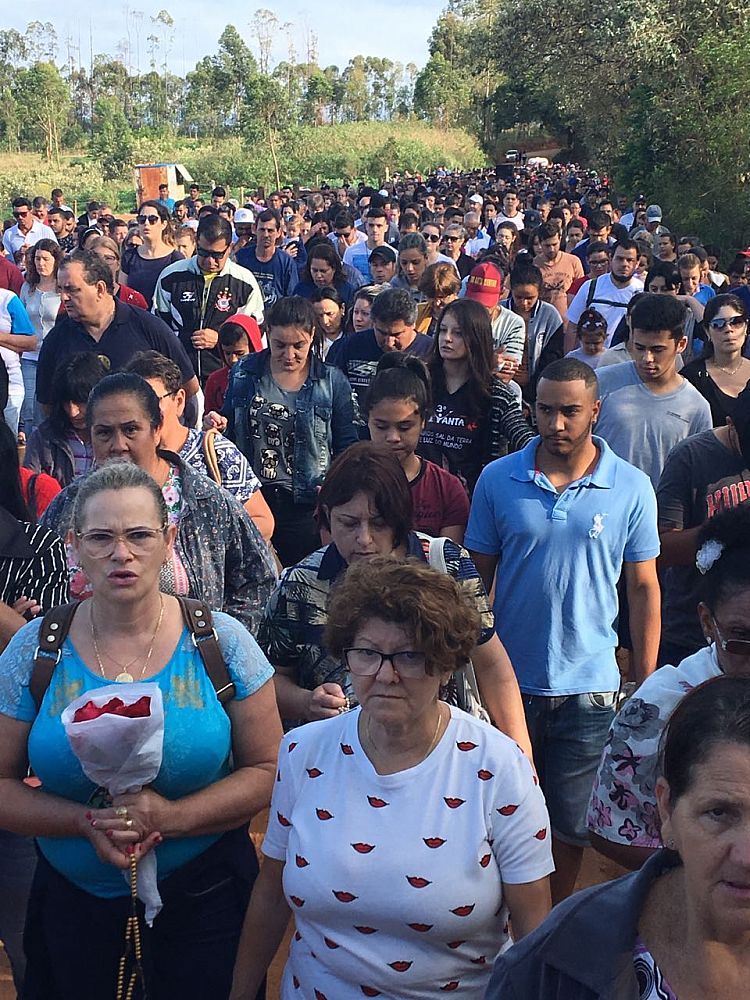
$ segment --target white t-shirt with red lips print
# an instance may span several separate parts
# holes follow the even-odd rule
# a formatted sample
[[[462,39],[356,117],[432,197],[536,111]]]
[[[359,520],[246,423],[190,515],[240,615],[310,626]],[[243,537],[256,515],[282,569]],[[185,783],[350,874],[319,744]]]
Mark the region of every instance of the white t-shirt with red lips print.
[[[548,875],[553,869],[547,808],[528,761],[514,742],[484,723],[452,707],[450,722],[434,751],[419,765],[396,774],[378,775],[361,747],[357,733],[358,709],[333,719],[312,723],[290,732],[282,741],[264,854],[285,862],[284,891],[297,924],[282,984],[282,1000],[349,1000],[360,995],[395,1000],[428,1000],[446,993],[481,1000],[497,953],[509,945],[507,909],[503,902],[502,883],[527,883]]]

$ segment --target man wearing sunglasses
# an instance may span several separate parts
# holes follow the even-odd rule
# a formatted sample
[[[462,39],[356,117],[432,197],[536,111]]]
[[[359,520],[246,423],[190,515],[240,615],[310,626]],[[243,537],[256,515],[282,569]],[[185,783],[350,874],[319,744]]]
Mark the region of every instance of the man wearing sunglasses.
[[[52,229],[34,216],[30,199],[19,197],[12,202],[12,214],[17,223],[6,231],[3,237],[3,251],[12,260],[19,251],[25,251],[42,239],[50,239],[57,243],[55,234]]]
[[[196,255],[168,266],[161,274],[155,289],[153,311],[168,324],[181,341],[203,385],[210,374],[224,365],[218,345],[218,329],[229,317],[237,313],[252,316],[261,324],[264,310],[262,293],[254,274],[230,259],[232,243],[232,227],[227,219],[213,213],[202,217],[198,225]]]

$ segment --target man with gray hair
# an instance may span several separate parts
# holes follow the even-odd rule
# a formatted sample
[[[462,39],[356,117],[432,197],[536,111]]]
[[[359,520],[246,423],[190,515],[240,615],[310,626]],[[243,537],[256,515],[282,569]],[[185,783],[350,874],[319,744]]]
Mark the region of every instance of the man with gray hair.
[[[389,288],[378,294],[372,305],[371,316],[372,329],[342,337],[331,346],[326,359],[327,363],[340,368],[347,377],[358,401],[362,402],[376,371],[379,358],[387,351],[399,351],[426,359],[433,350],[433,338],[416,332],[417,306],[408,290],[399,288]]]
[[[481,251],[489,248],[490,244],[490,237],[480,229],[481,219],[479,214],[475,212],[467,212],[464,217],[464,227],[469,237],[465,246],[465,252],[473,258],[476,258]]]

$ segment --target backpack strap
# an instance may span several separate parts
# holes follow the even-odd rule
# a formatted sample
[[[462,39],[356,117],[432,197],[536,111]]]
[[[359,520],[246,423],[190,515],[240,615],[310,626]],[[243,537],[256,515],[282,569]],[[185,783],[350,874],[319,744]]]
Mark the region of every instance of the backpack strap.
[[[219,467],[215,444],[215,440],[217,432],[215,428],[213,428],[203,431],[202,449],[209,476],[214,482],[220,485],[222,481],[221,472]]]
[[[596,287],[598,280],[598,278],[591,279],[587,295],[586,304],[586,308],[590,307],[594,299],[596,291]]]
[[[200,601],[177,596],[184,621],[190,633],[194,645],[200,655],[209,678],[214,688],[218,700],[224,706],[236,696],[236,687],[229,674],[213,623],[212,613],[206,604]]]
[[[34,655],[33,666],[29,686],[30,692],[38,710],[51,681],[53,673],[61,657],[61,648],[68,633],[74,616],[79,606],[78,602],[66,603],[46,612],[41,622],[37,646]]]

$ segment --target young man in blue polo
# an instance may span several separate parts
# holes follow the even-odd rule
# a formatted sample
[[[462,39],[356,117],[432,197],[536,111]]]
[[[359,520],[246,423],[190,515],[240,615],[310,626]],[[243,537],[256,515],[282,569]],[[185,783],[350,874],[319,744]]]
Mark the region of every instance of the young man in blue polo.
[[[655,496],[647,476],[616,455],[592,430],[599,411],[596,376],[590,367],[575,359],[563,358],[546,367],[538,383],[535,407],[539,435],[520,451],[491,463],[482,471],[474,493],[465,542],[488,590],[494,581],[496,629],[513,662],[523,697],[536,765],[549,810],[556,870],[551,880],[553,904],[572,893],[587,840],[586,816],[593,780],[614,711],[620,677],[615,655],[617,636],[614,626],[618,611],[617,582],[624,567],[629,603],[635,677],[640,683],[656,666],[660,629],[660,596],[655,564],[659,551]]]

